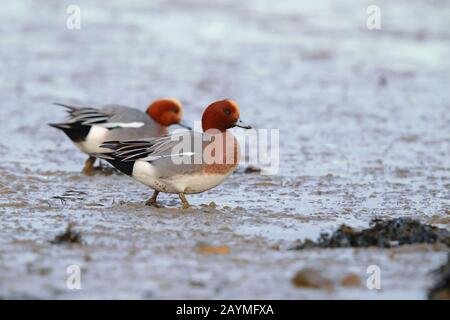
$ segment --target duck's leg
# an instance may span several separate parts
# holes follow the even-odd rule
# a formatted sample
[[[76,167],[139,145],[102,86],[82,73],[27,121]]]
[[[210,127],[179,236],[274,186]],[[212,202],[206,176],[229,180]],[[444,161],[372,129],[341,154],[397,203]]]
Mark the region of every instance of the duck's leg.
[[[179,193],[179,197],[183,204],[182,208],[185,209],[191,208],[190,207],[190,205],[185,196],[184,193]]]
[[[157,197],[159,193],[159,191],[155,190],[152,196],[145,204],[148,206],[153,206],[159,208],[160,206],[157,202]]]
[[[83,173],[86,175],[91,176],[94,174],[94,164],[96,160],[96,158],[92,156],[89,156],[89,157],[86,161],[83,169],[82,172]]]

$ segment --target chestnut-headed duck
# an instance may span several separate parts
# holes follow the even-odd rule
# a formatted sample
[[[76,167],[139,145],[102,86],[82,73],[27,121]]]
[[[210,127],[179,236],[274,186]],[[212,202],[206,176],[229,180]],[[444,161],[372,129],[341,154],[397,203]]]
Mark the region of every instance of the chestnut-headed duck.
[[[99,147],[104,141],[113,140],[131,140],[164,136],[168,133],[167,127],[171,125],[177,124],[190,130],[192,129],[182,121],[183,109],[180,101],[173,98],[166,98],[152,102],[145,112],[129,107],[117,105],[106,105],[100,108],[86,107],[81,107],[58,103],[54,104],[67,108],[68,118],[66,122],[61,123],[49,124],[51,126],[61,130],[70,138],[80,151],[89,155],[89,157],[86,161],[82,172],[91,176],[94,172],[94,164],[97,158],[92,154],[108,151]]]
[[[239,107],[234,101],[228,99],[215,102],[208,106],[205,110],[202,117],[202,126],[203,132],[194,132],[194,131],[174,133],[163,137],[133,141],[109,141],[101,145],[102,148],[110,149],[110,151],[96,155],[107,161],[121,171],[155,190],[152,197],[145,204],[158,207],[157,197],[160,192],[178,194],[184,209],[190,206],[184,194],[191,194],[200,193],[215,187],[224,181],[237,168],[239,156],[239,145],[236,138],[227,130],[234,127],[239,127],[247,129],[252,129],[240,120]]]

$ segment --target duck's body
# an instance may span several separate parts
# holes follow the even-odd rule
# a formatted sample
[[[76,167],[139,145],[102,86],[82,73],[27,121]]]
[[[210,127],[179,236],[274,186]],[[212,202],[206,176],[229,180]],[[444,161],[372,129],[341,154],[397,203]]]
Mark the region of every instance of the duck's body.
[[[144,112],[130,107],[115,105],[108,105],[98,109],[85,108],[72,110],[68,111],[72,114],[78,112],[87,115],[88,119],[94,115],[98,117],[100,122],[85,125],[75,117],[75,122],[71,122],[74,118],[72,115],[67,123],[52,125],[63,130],[66,134],[83,153],[90,154],[103,152],[106,150],[99,147],[105,141],[115,140],[142,139],[162,136],[168,133],[167,127],[161,125],[149,117]]]
[[[168,108],[181,109],[181,104],[175,99],[158,100],[150,106],[146,113],[137,109],[125,106],[117,105],[107,105],[100,108],[84,107],[78,107],[61,104],[57,104],[67,108],[69,116],[67,122],[49,125],[63,131],[72,141],[79,150],[89,155],[87,162],[83,171],[86,173],[92,173],[93,165],[95,158],[93,154],[108,151],[99,146],[105,141],[116,140],[129,140],[142,139],[166,135],[168,132],[167,125],[181,122],[181,113],[177,119],[168,120],[162,118],[154,112],[155,117],[151,117],[150,109],[156,103],[156,109],[163,107]],[[163,106],[161,102],[165,103]]]
[[[113,153],[107,153],[101,156],[121,171],[142,183],[160,192],[181,194],[179,193],[190,194],[200,193],[215,187],[224,181],[237,167],[239,155],[239,145],[237,140],[229,131],[212,135],[196,132],[187,132],[177,135],[175,141],[173,135],[145,141],[115,142],[106,143],[104,147],[115,150]],[[214,139],[221,139],[223,148],[219,145],[223,157],[223,161],[214,162],[209,155],[208,148],[213,147]],[[173,151],[184,141],[190,148],[183,148],[181,153]],[[200,146],[198,151],[196,146]]]
[[[155,190],[154,196],[146,203],[157,206],[156,199],[159,192],[178,194],[183,203],[183,208],[188,208],[189,204],[184,195],[200,193],[213,188],[222,183],[237,168],[239,156],[239,145],[237,139],[226,129],[238,126],[251,128],[247,126],[243,126],[239,119],[239,111],[237,105],[232,100],[223,100],[212,104],[204,112],[202,122],[204,132],[188,132],[170,135],[159,138],[135,141],[113,141],[105,142],[101,147],[111,151],[97,155],[97,156],[106,160],[121,171]]]

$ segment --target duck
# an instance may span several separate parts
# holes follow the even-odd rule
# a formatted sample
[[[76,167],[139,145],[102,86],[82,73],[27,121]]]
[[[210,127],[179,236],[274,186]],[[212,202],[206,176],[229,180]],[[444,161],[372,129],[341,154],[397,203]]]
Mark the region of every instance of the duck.
[[[229,98],[211,103],[204,111],[202,118],[202,132],[194,131],[175,132],[165,136],[157,138],[123,141],[107,141],[100,146],[110,151],[95,155],[105,160],[122,172],[154,190],[153,194],[145,205],[160,207],[157,201],[159,193],[177,194],[182,203],[182,209],[189,209],[190,205],[186,198],[186,194],[197,194],[212,189],[220,184],[233,173],[238,165],[240,154],[240,148],[237,139],[228,129],[236,127],[247,129],[253,129],[240,119],[240,110],[238,104]]]
[[[162,98],[151,103],[145,112],[131,107],[120,105],[105,105],[99,108],[91,107],[83,107],[55,102],[54,104],[65,108],[68,114],[68,118],[65,122],[59,123],[49,123],[48,125],[64,132],[80,151],[88,155],[87,159],[81,172],[89,176],[93,175],[95,170],[94,165],[97,158],[92,154],[104,152],[106,150],[99,147],[103,142],[109,140],[130,140],[163,136],[168,134],[168,127],[175,124],[190,130],[192,129],[186,122],[182,120],[183,112],[183,108],[181,103],[178,99],[172,98]]]

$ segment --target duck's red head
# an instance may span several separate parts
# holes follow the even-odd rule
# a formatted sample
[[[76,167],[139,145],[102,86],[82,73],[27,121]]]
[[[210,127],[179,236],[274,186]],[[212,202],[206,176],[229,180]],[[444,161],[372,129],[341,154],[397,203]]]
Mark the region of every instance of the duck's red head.
[[[247,129],[251,129],[251,127],[245,124],[239,119],[240,115],[239,109],[238,105],[234,101],[230,99],[225,100],[217,101],[208,106],[205,110],[202,117],[202,123],[203,131],[206,131],[210,129],[215,129],[223,132],[230,128],[239,127]]]
[[[146,112],[154,121],[163,126],[169,126],[175,124],[185,127],[190,128],[182,122],[183,110],[182,105],[180,101],[174,98],[166,98],[164,99],[156,100],[149,106]]]

